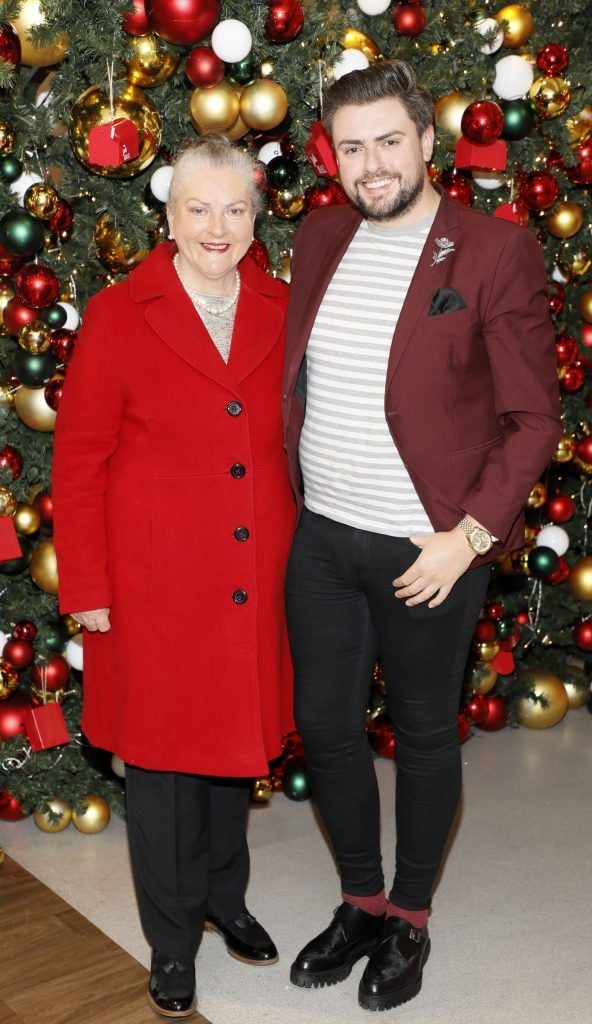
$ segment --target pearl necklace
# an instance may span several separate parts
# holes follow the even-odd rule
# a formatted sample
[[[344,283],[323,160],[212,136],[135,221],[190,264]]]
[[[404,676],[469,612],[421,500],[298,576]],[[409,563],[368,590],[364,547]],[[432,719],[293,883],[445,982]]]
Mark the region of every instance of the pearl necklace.
[[[211,306],[203,297],[203,293],[189,287],[184,281],[179,268],[179,255],[177,252],[173,259],[175,269],[182,284],[194,303],[205,312],[217,316],[225,315],[230,310],[237,300],[240,289],[240,275],[237,267],[235,271],[235,285],[232,294],[223,305]],[[220,300],[225,296],[219,296]]]

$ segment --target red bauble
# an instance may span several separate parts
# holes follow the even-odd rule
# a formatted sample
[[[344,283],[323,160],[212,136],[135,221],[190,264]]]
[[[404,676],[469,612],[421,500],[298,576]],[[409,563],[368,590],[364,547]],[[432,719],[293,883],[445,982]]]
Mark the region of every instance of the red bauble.
[[[8,63],[12,64],[16,68],[20,64],[21,58],[21,45],[19,37],[17,33],[11,24],[7,22],[0,24],[0,58]]]
[[[565,334],[557,335],[555,343],[556,347],[557,365],[561,366],[569,364],[578,358],[579,354],[579,347],[576,339]]]
[[[135,36],[147,35],[152,31],[145,7],[145,0],[130,0],[133,7],[133,12],[129,12],[123,15],[122,22],[122,28],[129,34]]]
[[[293,731],[285,735],[283,742],[283,754],[287,757],[295,757],[305,760],[305,755],[303,742],[300,735],[297,731]]]
[[[0,742],[4,742],[13,738],[18,735],[25,735],[23,719],[27,711],[35,706],[28,692],[19,688],[9,699],[0,702]]]
[[[37,689],[45,689],[52,692],[63,688],[67,685],[70,675],[70,668],[68,663],[63,656],[59,654],[55,654],[45,665],[41,666],[34,664],[31,673],[32,682]]]
[[[477,726],[486,731],[495,731],[504,727],[507,722],[507,707],[505,699],[500,696],[486,696],[485,699],[487,703],[487,713],[484,719]]]
[[[441,175],[440,184],[444,192],[452,198],[464,205],[471,206],[474,198],[472,186],[466,177],[453,171],[446,171]]]
[[[32,503],[41,516],[43,526],[47,528],[51,528],[53,524],[53,504],[51,495],[47,492],[43,491],[37,494]]]
[[[575,454],[581,461],[592,466],[592,433],[581,438],[576,444]]]
[[[38,310],[51,306],[56,300],[60,293],[60,281],[54,270],[49,266],[39,263],[28,263],[18,273],[15,280],[15,287],[16,297],[24,304]]]
[[[567,177],[573,184],[586,186],[592,182],[592,159],[586,159],[574,166],[568,167],[566,170]]]
[[[520,202],[513,201],[510,203],[504,203],[499,205],[494,211],[493,215],[495,218],[507,220],[511,222],[516,223],[523,227],[528,226],[529,214],[528,210],[524,204]]]
[[[476,643],[488,643],[494,640],[496,635],[496,630],[494,622],[488,618],[478,619],[474,632],[473,638]]]
[[[575,504],[574,500],[571,496],[561,492],[557,492],[549,496],[543,510],[545,517],[555,524],[562,524],[567,522],[573,517],[575,510]]]
[[[500,620],[503,616],[504,612],[503,605],[498,602],[491,602],[485,606],[485,616],[495,622]]]
[[[379,717],[368,722],[366,729],[369,741],[374,751],[380,756],[395,760],[396,755],[395,748],[395,739],[392,725],[389,719],[385,717]]]
[[[524,610],[518,611],[515,616],[515,620],[518,625],[524,625],[528,624],[530,620],[528,611],[525,608]]]
[[[549,305],[550,313],[555,316],[559,315],[563,309],[565,301],[565,289],[559,282],[551,281],[548,286],[549,300]]]
[[[72,208],[67,201],[61,200],[56,212],[47,222],[50,231],[58,237],[62,241],[67,241],[71,235],[74,218],[74,213]]]
[[[185,64],[185,73],[190,82],[197,87],[206,88],[216,86],[224,77],[224,64],[210,47],[195,47],[188,55]]]
[[[471,142],[482,145],[490,143],[499,138],[504,126],[504,115],[500,106],[492,101],[477,101],[469,104],[464,110],[461,121],[461,128],[464,136]]]
[[[23,264],[25,259],[8,252],[1,244],[0,246],[0,275],[10,277],[14,276]]]
[[[560,390],[565,393],[572,393],[578,391],[583,385],[585,381],[585,373],[581,363],[579,363],[573,365],[567,366],[560,379]]]
[[[259,238],[255,237],[251,243],[247,253],[259,268],[265,272],[269,269],[269,256],[267,248]]]
[[[536,171],[526,175],[520,186],[520,198],[530,210],[539,212],[552,206],[559,194],[559,186],[555,175],[550,172]]]
[[[279,140],[280,147],[282,155],[291,159],[297,159],[297,149],[292,139],[288,133],[285,133]]]
[[[581,338],[582,344],[586,347],[592,347],[592,324],[582,324],[581,329]]]
[[[471,729],[471,720],[463,713],[458,714],[458,737],[461,744],[470,737]]]
[[[63,327],[52,332],[50,347],[52,352],[59,364],[67,364],[73,353],[77,336],[77,332],[68,330]]]
[[[21,671],[28,667],[32,662],[34,658],[34,650],[32,644],[27,640],[11,638],[5,643],[2,653],[2,657],[8,661],[16,670]]]
[[[0,820],[11,821],[15,821],[23,819],[27,816],[23,810],[18,800],[4,788],[0,790]]]
[[[309,187],[305,190],[304,197],[306,211],[310,212],[315,209],[322,208],[333,205],[344,205],[350,202],[343,188],[338,182],[327,179]]]
[[[27,323],[39,318],[38,317],[38,312],[23,303],[16,296],[9,300],[4,309],[3,317],[4,325],[9,333],[17,335],[22,327]]]
[[[269,9],[264,31],[267,38],[275,42],[288,42],[294,39],[302,29],[304,22],[304,14],[299,0],[269,0]]]
[[[573,631],[573,638],[578,648],[587,652],[592,651],[592,620],[582,620],[575,624]]]
[[[23,458],[19,451],[14,446],[7,444],[0,451],[0,468],[10,469],[13,479],[17,479],[21,474],[23,466]]]
[[[473,723],[478,724],[485,720],[488,714],[488,706],[486,697],[475,692],[463,710]]]
[[[26,640],[32,642],[35,638],[37,634],[37,628],[33,622],[29,620],[22,620],[15,625],[12,635],[16,638]]]
[[[394,27],[399,34],[412,37],[419,35],[425,27],[426,21],[425,13],[421,5],[413,3],[399,3],[391,13],[391,20]]]
[[[536,61],[537,66],[546,76],[560,76],[564,70],[568,67],[569,59],[567,50],[564,45],[557,43],[549,43],[540,48],[537,54]]]
[[[52,377],[46,386],[44,391],[45,399],[50,408],[57,412],[62,397],[64,384],[64,376],[57,374],[53,377]]]
[[[570,574],[570,568],[569,564],[564,557],[560,556],[557,568],[555,571],[548,576],[545,582],[554,585],[558,585],[566,581]]]
[[[167,42],[180,46],[191,46],[210,34],[219,20],[220,6],[218,0],[145,0],[146,12],[150,20],[151,29]]]

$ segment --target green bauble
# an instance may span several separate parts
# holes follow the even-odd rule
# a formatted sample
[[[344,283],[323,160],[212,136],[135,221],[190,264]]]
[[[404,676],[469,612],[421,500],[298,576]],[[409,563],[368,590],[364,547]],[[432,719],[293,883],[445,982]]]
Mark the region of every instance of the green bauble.
[[[67,318],[67,312],[61,305],[53,305],[44,310],[40,311],[40,317],[47,325],[52,330],[62,328],[66,322]]]
[[[55,358],[51,352],[33,353],[20,348],[15,355],[14,364],[14,372],[20,382],[28,387],[38,388],[47,381],[55,371],[57,364]]]
[[[233,83],[239,85],[244,86],[253,82],[256,76],[256,70],[252,58],[249,54],[242,61],[226,65],[226,77]]]
[[[504,617],[497,623],[497,634],[500,639],[508,639],[512,634],[515,627],[514,620],[510,617]]]
[[[53,652],[61,653],[69,639],[66,629],[59,623],[50,623],[47,629],[44,640],[46,648]]]
[[[312,791],[304,762],[297,758],[290,758],[286,764],[282,778],[282,791],[288,798],[294,801],[302,801],[310,798]]]
[[[530,552],[528,556],[528,567],[533,577],[540,580],[546,580],[557,569],[559,562],[559,557],[553,549],[543,546],[535,546]]]
[[[533,109],[530,103],[522,98],[501,103],[504,115],[504,126],[501,137],[506,140],[515,141],[522,139],[528,135],[534,126],[535,121],[535,117]]]
[[[22,166],[19,160],[11,153],[0,156],[0,177],[7,183],[11,183],[20,177],[22,170]]]
[[[285,189],[294,184],[298,179],[299,170],[298,165],[294,159],[282,155],[273,158],[268,163],[266,167],[266,171],[268,183],[272,186],[279,189]]]
[[[0,221],[0,243],[10,254],[26,257],[32,256],[39,251],[43,245],[44,239],[44,228],[42,222],[23,209],[14,209],[7,212]]]
[[[32,548],[32,541],[27,537],[19,536],[17,538],[21,551],[21,557],[8,560],[0,561],[0,572],[2,575],[13,576],[19,575],[27,569],[30,559]]]

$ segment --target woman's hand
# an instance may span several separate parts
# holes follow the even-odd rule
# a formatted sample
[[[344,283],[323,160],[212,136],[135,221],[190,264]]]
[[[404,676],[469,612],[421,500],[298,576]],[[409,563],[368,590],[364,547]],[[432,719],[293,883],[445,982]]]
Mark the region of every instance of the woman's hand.
[[[411,542],[422,549],[418,557],[404,574],[392,581],[396,589],[395,597],[405,600],[406,605],[412,606],[428,601],[428,607],[435,608],[444,601],[459,578],[468,568],[475,556],[467,541],[466,536],[456,527],[451,530],[427,535],[418,535],[410,537]]]
[[[71,617],[89,631],[98,631],[102,633],[107,632],[111,628],[109,618],[109,608],[102,608],[83,612],[71,613]]]

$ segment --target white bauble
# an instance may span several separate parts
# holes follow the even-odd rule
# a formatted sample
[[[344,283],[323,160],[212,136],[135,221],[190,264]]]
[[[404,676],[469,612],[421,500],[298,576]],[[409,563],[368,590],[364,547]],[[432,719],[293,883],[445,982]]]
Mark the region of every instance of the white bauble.
[[[531,64],[522,57],[515,55],[510,55],[502,58],[495,64],[495,77],[492,87],[497,96],[504,100],[512,100],[524,97],[529,90],[534,80],[534,73]]]
[[[66,330],[76,330],[80,323],[80,317],[77,310],[71,303],[65,302],[58,302],[57,305],[61,306],[66,313],[67,317],[66,321],[63,326]]]
[[[159,168],[151,175],[150,182],[150,188],[153,194],[160,202],[165,203],[168,201],[169,190],[173,174],[173,169],[167,165]]]
[[[71,667],[79,671],[83,671],[83,637],[81,632],[71,638],[66,645],[64,652],[64,657]]]
[[[0,630],[0,657],[4,647],[7,642],[12,637],[8,634],[6,634]]]
[[[570,278],[558,264],[554,264],[551,274],[552,280],[563,285],[569,284]]]
[[[383,13],[390,7],[390,0],[357,0],[357,5],[362,12],[369,16],[375,16]]]
[[[536,546],[542,546],[550,548],[559,556],[563,556],[568,551],[570,544],[569,534],[561,526],[549,525],[541,529],[536,538]]]
[[[361,70],[369,66],[369,59],[359,50],[353,48],[346,49],[342,52],[333,66],[333,74],[336,81],[347,74],[357,70]]]
[[[125,764],[123,760],[117,755],[113,753],[111,760],[111,768],[114,774],[121,778],[125,778]]]
[[[252,49],[252,36],[250,30],[243,22],[236,19],[225,19],[216,25],[211,38],[211,47],[219,58],[226,63],[236,63],[245,59]]]
[[[497,173],[499,172],[493,171],[480,170],[472,173],[473,181],[482,188],[489,190],[493,190],[498,188],[507,183],[506,177]]]
[[[275,158],[282,155],[281,145],[277,141],[273,141],[264,144],[258,152],[258,158],[262,163],[266,164]]]
[[[483,36],[495,29],[496,33],[491,42],[485,43],[478,47],[479,51],[485,54],[491,54],[497,51],[502,45],[504,36],[504,32],[496,18],[482,18],[475,22],[474,28],[479,34]]]
[[[41,183],[43,179],[40,175],[35,173],[23,172],[18,178],[9,185],[10,191],[18,196],[19,205],[24,206],[24,196],[28,188],[34,184]]]

